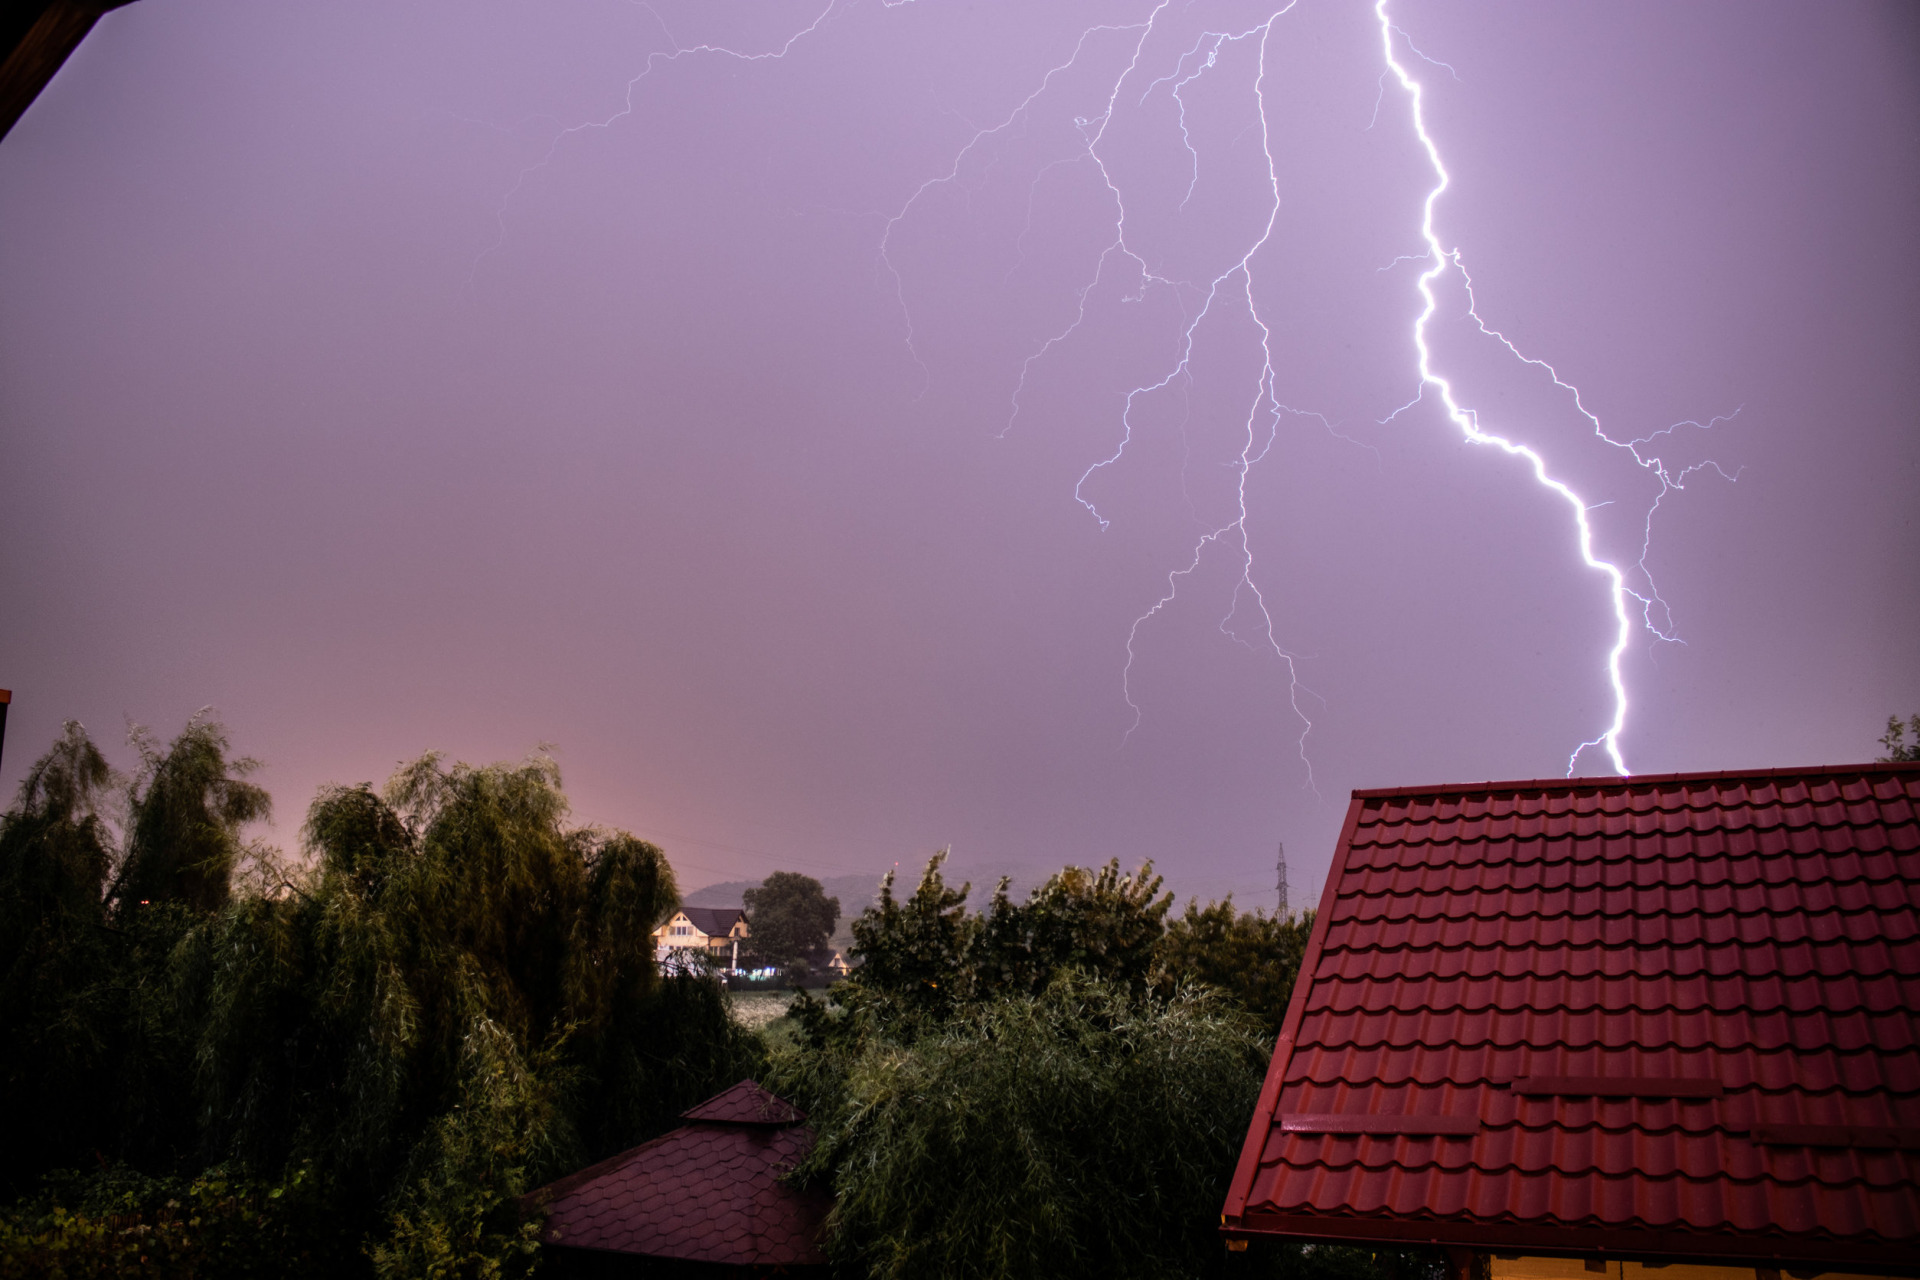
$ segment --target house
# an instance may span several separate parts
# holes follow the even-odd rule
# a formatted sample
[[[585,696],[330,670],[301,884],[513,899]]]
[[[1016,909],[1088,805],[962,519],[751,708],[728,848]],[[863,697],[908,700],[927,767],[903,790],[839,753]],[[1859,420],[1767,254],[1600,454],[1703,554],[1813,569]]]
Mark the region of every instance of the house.
[[[825,1276],[827,1264],[819,1243],[832,1198],[827,1192],[797,1189],[780,1180],[809,1153],[815,1137],[800,1109],[746,1080],[682,1114],[684,1126],[522,1197],[522,1211],[542,1214],[543,1275],[607,1277]]]
[[[1669,1280],[1777,1280],[1782,1273],[1915,1274],[1920,1250],[1920,765],[1896,765],[1519,782],[1354,793],[1289,1010],[1223,1210],[1229,1249],[1255,1238],[1447,1247],[1455,1275],[1497,1280],[1633,1280],[1662,1265]]]
[[[672,965],[675,951],[700,953],[715,967],[731,970],[739,969],[740,943],[751,935],[744,909],[738,908],[681,907],[663,924],[653,932],[656,961],[664,965]]]

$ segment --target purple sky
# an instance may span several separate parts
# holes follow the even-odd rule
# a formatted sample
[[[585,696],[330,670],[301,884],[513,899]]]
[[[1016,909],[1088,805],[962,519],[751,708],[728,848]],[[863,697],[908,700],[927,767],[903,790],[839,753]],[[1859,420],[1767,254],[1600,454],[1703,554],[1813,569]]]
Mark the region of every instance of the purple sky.
[[[556,745],[578,816],[662,842],[688,887],[787,867],[825,875],[881,869],[950,842],[963,869],[1155,858],[1177,890],[1270,905],[1275,840],[1287,841],[1297,904],[1317,894],[1351,788],[1555,775],[1612,717],[1608,580],[1581,565],[1570,505],[1446,419],[1416,375],[1422,200],[1434,181],[1368,5],[1304,0],[1278,19],[1257,5],[953,3],[708,3],[143,0],[105,19],[0,147],[0,679],[16,691],[0,785],[8,792],[68,716],[118,748],[127,716],[167,734],[209,702],[266,770],[287,848],[317,784],[374,780],[427,747],[479,762]],[[1485,428],[1534,447],[1591,508],[1596,553],[1622,564],[1674,644],[1637,629],[1621,665],[1632,700],[1620,746],[1635,773],[1864,760],[1887,713],[1920,711],[1920,426],[1913,403],[1920,338],[1920,25],[1903,5],[1394,3],[1395,57],[1424,85],[1428,127],[1453,177],[1434,227],[1472,275],[1481,321],[1559,372],[1618,441],[1681,427],[1631,451],[1607,445],[1549,378],[1474,329],[1457,271],[1436,281],[1432,358]]]

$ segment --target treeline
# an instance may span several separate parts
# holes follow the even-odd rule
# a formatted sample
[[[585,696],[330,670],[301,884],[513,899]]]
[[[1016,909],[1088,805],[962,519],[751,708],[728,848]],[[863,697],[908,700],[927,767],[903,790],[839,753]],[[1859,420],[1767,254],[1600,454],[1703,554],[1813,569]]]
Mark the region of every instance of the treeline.
[[[845,1274],[897,1280],[913,1277],[1165,1277],[1229,1275],[1432,1280],[1438,1269],[1426,1253],[1266,1247],[1238,1257],[1223,1252],[1218,1217],[1311,928],[1312,913],[1285,919],[1237,912],[1229,900],[1171,916],[1172,901],[1151,869],[1065,867],[1021,902],[1010,901],[1004,880],[982,912],[967,909],[968,886],[948,886],[936,855],[909,897],[897,898],[889,874],[878,902],[852,924],[858,968],[819,1002],[802,993],[793,1002],[800,1042],[774,1054],[770,1084],[808,1109],[821,1139],[799,1176],[830,1188],[836,1196],[830,1251]]]
[[[476,768],[428,754],[373,786],[325,788],[307,810],[297,862],[243,837],[269,804],[218,724],[202,716],[168,745],[138,733],[139,768],[121,778],[76,724],[29,771],[0,837],[0,1276],[521,1276],[546,1262],[516,1196],[672,1128],[680,1111],[744,1077],[757,1077],[808,1108],[821,1141],[797,1176],[836,1193],[829,1248],[845,1277],[1159,1277],[1281,1273],[1299,1280],[1434,1280],[1425,1255],[1291,1249],[1228,1257],[1215,1231],[1224,1189],[1248,1122],[1312,921],[1192,904],[1178,915],[1151,870],[1066,868],[1017,903],[1004,886],[977,912],[933,860],[911,895],[895,896],[892,876],[853,927],[855,972],[818,1001],[801,992],[774,1049],[731,1019],[727,995],[712,977],[658,973],[650,936],[679,900],[662,850],[626,833],[573,825],[551,760]],[[811,945],[832,914],[816,885],[793,915],[791,950]]]
[[[510,1197],[670,1127],[679,1110],[761,1067],[761,1048],[729,1019],[724,995],[709,981],[656,975],[649,932],[678,902],[673,875],[660,849],[624,833],[570,826],[558,771],[550,760],[473,769],[428,755],[399,770],[381,793],[367,786],[328,788],[313,801],[302,834],[310,859],[294,868],[241,836],[269,803],[215,722],[199,717],[166,748],[143,736],[138,774],[120,780],[76,724],[31,770],[0,830],[0,1182],[14,1206],[0,1223],[0,1273],[12,1275],[489,1275],[533,1260],[535,1224],[521,1222]]]

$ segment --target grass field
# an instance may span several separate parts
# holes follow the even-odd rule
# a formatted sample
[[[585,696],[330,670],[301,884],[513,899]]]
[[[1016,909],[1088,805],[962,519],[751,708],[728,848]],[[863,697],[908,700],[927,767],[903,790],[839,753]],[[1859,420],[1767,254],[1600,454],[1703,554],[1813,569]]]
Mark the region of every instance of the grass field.
[[[729,996],[733,1018],[744,1026],[754,1031],[765,1031],[769,1025],[782,1018],[793,998],[790,992],[747,992],[733,993]]]

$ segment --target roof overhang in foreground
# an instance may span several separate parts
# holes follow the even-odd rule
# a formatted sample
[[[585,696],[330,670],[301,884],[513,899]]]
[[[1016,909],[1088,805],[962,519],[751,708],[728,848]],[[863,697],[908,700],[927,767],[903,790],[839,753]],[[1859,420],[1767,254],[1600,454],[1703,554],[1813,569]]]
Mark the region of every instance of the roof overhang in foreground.
[[[105,13],[129,4],[133,0],[19,0],[0,7],[0,138],[6,134]]]

